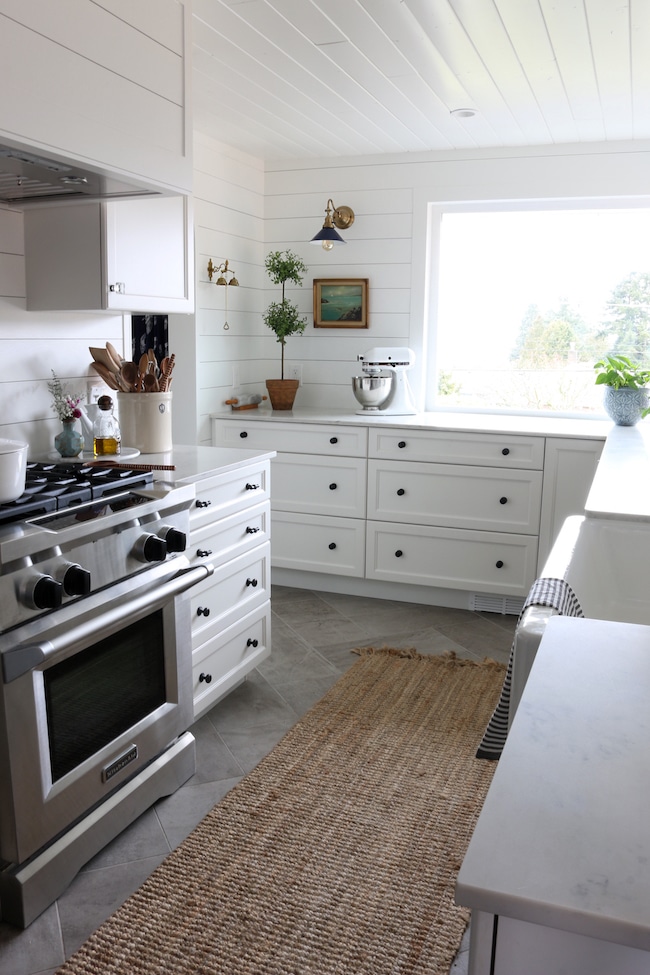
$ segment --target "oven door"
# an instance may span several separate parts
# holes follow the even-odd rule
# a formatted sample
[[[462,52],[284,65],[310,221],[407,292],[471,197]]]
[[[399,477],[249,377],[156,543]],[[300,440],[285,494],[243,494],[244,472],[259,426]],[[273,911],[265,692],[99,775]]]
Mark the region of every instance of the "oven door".
[[[161,754],[192,723],[191,630],[190,607],[183,594],[211,574],[210,564],[191,568],[185,556],[180,556],[14,631],[15,644],[2,651],[2,686],[0,742],[0,858],[13,863],[22,863],[91,810]]]

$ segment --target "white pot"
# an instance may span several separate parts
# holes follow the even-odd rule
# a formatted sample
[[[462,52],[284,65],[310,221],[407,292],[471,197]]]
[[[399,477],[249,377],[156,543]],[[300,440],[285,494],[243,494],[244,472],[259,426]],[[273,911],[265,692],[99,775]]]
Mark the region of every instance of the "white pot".
[[[0,504],[15,500],[24,494],[28,445],[23,442],[0,438]]]

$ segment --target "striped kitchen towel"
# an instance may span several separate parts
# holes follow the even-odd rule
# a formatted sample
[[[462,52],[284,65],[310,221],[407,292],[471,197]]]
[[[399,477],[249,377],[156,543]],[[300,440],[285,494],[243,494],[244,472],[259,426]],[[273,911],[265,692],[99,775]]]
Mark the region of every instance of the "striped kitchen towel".
[[[482,759],[495,760],[500,758],[508,732],[512,673],[514,657],[514,642],[513,640],[504,682],[498,703],[489,722],[475,757]],[[559,615],[579,617],[584,616],[575,594],[565,580],[552,578],[538,578],[532,586],[517,621],[518,627],[525,610],[530,606],[546,606],[555,609]]]

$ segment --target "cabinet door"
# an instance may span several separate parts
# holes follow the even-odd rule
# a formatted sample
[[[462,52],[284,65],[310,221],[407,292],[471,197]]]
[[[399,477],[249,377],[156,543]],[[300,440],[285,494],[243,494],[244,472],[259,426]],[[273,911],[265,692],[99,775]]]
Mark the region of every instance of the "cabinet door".
[[[305,455],[278,454],[272,463],[273,485],[271,504],[273,511],[279,510],[331,515],[342,517],[365,517],[366,476],[366,461],[354,458],[334,458]]]
[[[541,472],[463,466],[446,464],[405,463],[370,460],[368,464],[368,518],[424,525],[438,525],[452,528],[537,534],[539,526],[542,479]]]
[[[104,203],[106,213],[106,307],[113,310],[152,312],[192,312],[194,305],[190,270],[193,266],[190,198],[183,196]]]
[[[538,572],[542,571],[545,561],[566,518],[572,515],[582,515],[590,488],[604,444],[603,440],[581,440],[565,438],[547,438],[544,471],[540,528]]]
[[[334,456],[366,457],[368,431],[365,427],[340,424],[316,424],[287,420],[267,419],[263,413],[256,413],[256,417],[212,417],[212,442],[214,446],[245,447],[249,449],[273,450],[289,453],[304,453]]]
[[[365,521],[360,519],[305,515],[279,511],[272,514],[273,541],[272,550],[272,563],[274,567],[316,572],[360,578],[364,576],[365,548]]]
[[[270,602],[266,602],[201,646],[192,656],[194,717],[197,718],[212,706],[234,687],[271,652],[271,621]]]
[[[372,579],[515,596],[525,597],[534,581],[537,551],[537,538],[531,536],[404,525],[368,521],[367,529],[366,577]]]
[[[26,304],[28,310],[115,310],[129,312],[191,312],[193,308],[193,290],[190,286],[189,261],[193,262],[190,229],[190,200],[184,196],[106,203],[87,203],[71,206],[39,207],[26,211],[24,216],[25,236]]]

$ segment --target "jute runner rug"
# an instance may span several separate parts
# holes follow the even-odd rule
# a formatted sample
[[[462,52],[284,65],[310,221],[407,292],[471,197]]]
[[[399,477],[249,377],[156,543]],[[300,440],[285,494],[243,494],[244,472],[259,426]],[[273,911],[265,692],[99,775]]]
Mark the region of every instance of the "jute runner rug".
[[[448,972],[468,921],[468,911],[454,905],[454,882],[495,767],[473,757],[499,694],[506,668],[493,663],[475,664],[452,657],[420,656],[407,650],[366,652],[251,773],[214,807],[194,831],[59,970],[60,975],[437,975]]]

